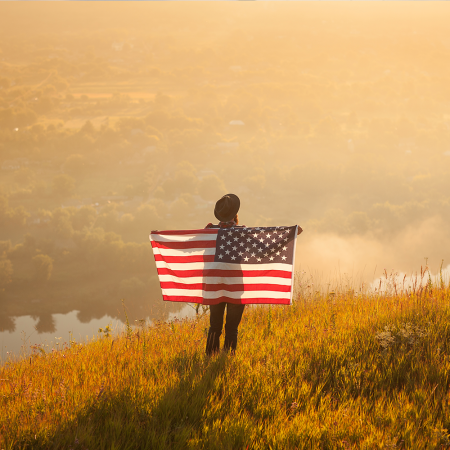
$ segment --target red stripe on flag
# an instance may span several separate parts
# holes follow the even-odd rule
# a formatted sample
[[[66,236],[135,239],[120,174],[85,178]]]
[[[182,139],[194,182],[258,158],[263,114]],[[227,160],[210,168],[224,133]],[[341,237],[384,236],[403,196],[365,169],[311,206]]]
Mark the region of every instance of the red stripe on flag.
[[[163,256],[159,254],[155,255],[155,261],[164,261],[167,263],[176,263],[209,262],[214,262],[214,255],[206,255],[204,256],[200,255],[194,256],[196,255],[190,256]]]
[[[199,229],[197,230],[177,230],[157,231],[153,231],[152,230],[151,235],[183,235],[204,234],[217,234],[219,229]]]
[[[215,248],[216,244],[215,239],[210,241],[195,241],[173,242],[163,242],[151,241],[152,247],[155,247],[165,249],[192,249],[197,248],[201,249],[208,248]]]
[[[231,270],[215,269],[193,270],[174,270],[163,268],[158,268],[158,275],[170,275],[181,278],[198,277],[274,277],[290,279],[292,278],[292,272],[277,270]]]
[[[166,301],[179,302],[198,303],[208,305],[215,305],[222,302],[226,302],[236,304],[250,304],[254,303],[263,304],[279,304],[290,305],[290,299],[259,298],[257,297],[253,298],[241,299],[237,299],[224,296],[214,299],[204,299],[203,297],[171,296],[163,295],[163,300]]]
[[[198,283],[190,284],[171,282],[161,282],[161,289],[166,289],[198,290],[209,291],[218,291],[222,290],[231,292],[244,291],[267,291],[286,292],[290,292],[291,286],[272,284],[216,284]]]

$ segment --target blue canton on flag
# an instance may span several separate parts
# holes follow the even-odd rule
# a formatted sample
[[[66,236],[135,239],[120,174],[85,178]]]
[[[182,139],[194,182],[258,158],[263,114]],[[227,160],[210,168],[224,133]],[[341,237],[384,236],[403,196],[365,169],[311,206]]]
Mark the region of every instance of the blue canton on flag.
[[[227,228],[219,229],[216,243],[215,262],[223,262],[241,264],[258,264],[279,263],[292,264],[294,243],[296,236],[296,226],[290,227],[266,227],[262,228],[258,227],[254,228],[242,227]]]

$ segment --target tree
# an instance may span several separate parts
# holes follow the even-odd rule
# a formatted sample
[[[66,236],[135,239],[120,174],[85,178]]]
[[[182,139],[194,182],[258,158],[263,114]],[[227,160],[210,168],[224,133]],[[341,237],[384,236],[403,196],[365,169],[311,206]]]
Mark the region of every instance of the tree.
[[[87,166],[86,159],[83,155],[77,154],[73,154],[68,157],[63,165],[64,171],[76,177],[82,176],[86,172]]]
[[[202,178],[199,184],[199,193],[204,200],[215,201],[221,197],[226,193],[226,189],[224,184],[222,180],[215,174],[211,174],[206,176]]]
[[[16,182],[22,185],[26,186],[30,184],[33,181],[34,177],[34,172],[29,168],[21,168],[14,173],[14,178]]]
[[[77,210],[72,219],[72,225],[75,230],[81,230],[85,227],[91,227],[93,223],[94,223],[96,219],[97,213],[94,207],[86,205]]]
[[[45,284],[51,277],[52,272],[53,268],[53,260],[49,255],[40,254],[33,257],[32,260],[35,270],[35,280],[40,283]]]
[[[54,195],[63,198],[69,197],[73,194],[75,187],[75,180],[71,177],[65,174],[57,175],[53,178],[53,183],[52,188]]]
[[[73,208],[56,208],[53,212],[51,222],[51,226],[56,235],[57,236],[64,239],[70,239],[73,233],[72,222],[72,216],[71,212],[73,212]]]
[[[1,261],[0,259],[0,292],[3,292],[7,285],[9,285],[12,281],[13,270],[13,266],[10,260],[6,259],[2,259]]]

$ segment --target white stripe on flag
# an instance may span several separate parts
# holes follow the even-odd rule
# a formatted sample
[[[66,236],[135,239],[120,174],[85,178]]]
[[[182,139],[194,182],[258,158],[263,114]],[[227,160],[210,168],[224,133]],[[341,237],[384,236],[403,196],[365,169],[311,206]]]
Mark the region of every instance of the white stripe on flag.
[[[207,299],[216,299],[224,296],[235,299],[264,298],[290,299],[290,292],[262,291],[253,291],[235,292],[223,290],[215,291],[193,290],[171,289],[162,289],[163,295],[172,296],[200,297]]]
[[[263,277],[253,277],[196,277],[182,278],[171,275],[159,275],[160,282],[174,282],[188,284],[204,283],[205,284],[215,284],[226,283],[231,285],[234,284],[251,284],[255,283],[260,284],[267,284],[289,286],[291,285],[291,278]]]
[[[269,271],[283,271],[288,273],[292,273],[292,265],[288,264],[282,264],[278,263],[272,264],[237,264],[214,262],[175,263],[168,264],[164,261],[156,261],[156,268],[169,268],[172,270],[210,270],[208,269],[239,271],[262,271],[260,272]]]

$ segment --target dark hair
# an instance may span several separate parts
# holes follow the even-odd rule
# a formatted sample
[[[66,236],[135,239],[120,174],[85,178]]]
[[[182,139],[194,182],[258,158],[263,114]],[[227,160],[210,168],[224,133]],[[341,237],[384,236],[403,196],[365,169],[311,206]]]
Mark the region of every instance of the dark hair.
[[[236,224],[237,226],[239,223],[238,213],[236,213],[235,218],[234,216],[233,220]]]

